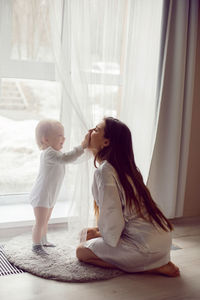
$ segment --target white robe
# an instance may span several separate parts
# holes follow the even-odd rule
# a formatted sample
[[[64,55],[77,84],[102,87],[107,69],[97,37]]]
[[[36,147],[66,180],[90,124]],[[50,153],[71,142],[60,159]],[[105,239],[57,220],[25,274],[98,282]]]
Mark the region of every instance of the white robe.
[[[84,151],[81,145],[73,149],[72,151],[65,153],[60,152],[55,150],[51,147],[49,147],[42,151],[40,158],[40,166],[39,173],[37,177],[36,181],[30,194],[30,202],[33,207],[43,207],[52,208],[55,204],[59,192],[61,187],[65,172],[65,164],[75,161]]]
[[[171,236],[171,232],[166,232],[161,229],[157,229],[150,223],[141,218],[135,213],[130,213],[126,206],[125,195],[124,191],[119,181],[118,175],[112,165],[105,160],[95,172],[92,190],[94,198],[99,208],[99,215],[98,226],[102,237],[96,238],[85,242],[85,247],[89,248],[93,253],[103,260],[114,265],[123,270],[129,272],[138,272],[148,270],[162,266],[170,261]]]

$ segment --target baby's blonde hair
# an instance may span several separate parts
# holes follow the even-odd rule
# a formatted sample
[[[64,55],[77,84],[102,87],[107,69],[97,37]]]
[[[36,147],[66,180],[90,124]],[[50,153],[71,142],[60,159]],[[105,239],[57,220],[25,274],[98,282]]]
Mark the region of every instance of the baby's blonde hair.
[[[53,130],[59,126],[63,127],[63,126],[59,121],[51,119],[44,119],[39,122],[36,127],[35,132],[36,141],[39,148],[39,149],[43,150],[47,147],[46,146],[44,143],[44,138],[48,137],[48,135],[52,133]]]

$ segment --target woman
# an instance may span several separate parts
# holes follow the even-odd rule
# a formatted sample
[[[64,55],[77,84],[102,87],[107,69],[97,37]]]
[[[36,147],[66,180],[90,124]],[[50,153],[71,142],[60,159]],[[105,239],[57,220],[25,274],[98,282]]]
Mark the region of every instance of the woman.
[[[119,120],[110,117],[104,119],[96,128],[91,130],[90,148],[94,155],[94,163],[98,162],[99,166],[94,174],[94,179],[92,189],[95,201],[96,213],[98,217],[98,227],[87,229],[87,241],[79,245],[76,252],[78,260],[88,263],[104,267],[111,268],[116,267],[127,272],[149,272],[168,276],[175,277],[180,275],[179,269],[170,260],[171,236],[172,226],[156,205],[143,181],[141,174],[136,166],[133,153],[131,133],[128,127]]]

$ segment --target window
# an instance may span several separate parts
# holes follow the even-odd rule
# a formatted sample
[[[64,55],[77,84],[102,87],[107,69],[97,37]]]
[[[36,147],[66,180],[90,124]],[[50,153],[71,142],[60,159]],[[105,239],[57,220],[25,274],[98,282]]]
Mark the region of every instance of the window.
[[[55,81],[55,67],[53,61],[52,49],[46,34],[46,27],[49,22],[49,12],[48,1],[9,0],[5,1],[0,0],[1,9],[0,10],[0,39],[1,43],[0,56],[0,134],[1,143],[0,146],[1,166],[0,189],[1,193],[0,198],[0,204],[13,203],[18,203],[27,201],[27,194],[30,190],[38,171],[39,157],[40,154],[36,145],[34,133],[35,127],[38,121],[43,118],[50,118],[59,119],[60,115],[61,99],[61,91],[59,83]]]
[[[156,103],[152,104],[148,94],[153,93],[152,99],[155,103],[160,51],[163,1],[152,0],[152,2],[140,1],[101,1],[97,0],[89,1],[57,1],[51,1],[63,8],[62,15],[62,46],[67,57],[64,68],[75,90],[80,110],[85,118],[91,113],[94,123],[98,122],[104,113],[118,118],[123,110],[125,118],[132,122],[132,110],[139,112],[134,119],[134,128],[138,129],[138,139],[136,144],[140,145],[147,136],[151,139],[151,133],[144,131],[140,134],[142,128],[140,114],[145,112],[146,127],[154,127],[148,125],[147,118],[154,113]],[[0,41],[5,41],[1,43],[0,54],[0,137],[2,141],[0,145],[0,154],[3,162],[0,183],[2,195],[13,195],[20,194],[22,202],[30,189],[37,173],[39,161],[39,153],[35,143],[34,130],[37,121],[45,117],[58,119],[61,112],[61,87],[55,80],[55,67],[51,44],[45,31],[50,25],[50,1],[40,0],[33,1],[21,0],[0,0]],[[78,131],[75,125],[78,117],[74,112],[69,110],[71,147],[75,144],[73,139]],[[145,97],[149,103],[150,111],[142,102]],[[61,37],[54,31],[54,44]],[[146,23],[140,29],[140,15]],[[137,105],[129,107],[128,101],[137,102]],[[156,15],[154,24],[152,17],[155,11]],[[2,204],[5,197],[0,197],[0,204]],[[137,148],[138,158],[142,152]],[[147,149],[149,145],[144,144],[142,148]],[[125,97],[127,103],[121,103]],[[148,26],[149,19],[153,26]],[[153,119],[149,121],[152,126]],[[71,175],[69,166],[69,177]],[[12,200],[10,196],[6,199]]]

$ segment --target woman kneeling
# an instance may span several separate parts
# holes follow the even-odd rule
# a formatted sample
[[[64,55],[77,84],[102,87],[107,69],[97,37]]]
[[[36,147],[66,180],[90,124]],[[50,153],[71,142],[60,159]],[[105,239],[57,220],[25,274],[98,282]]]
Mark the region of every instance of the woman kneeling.
[[[79,245],[77,249],[77,257],[80,261],[108,268],[118,268],[127,272],[141,272],[161,274],[166,276],[175,277],[180,275],[179,269],[170,260],[170,250],[172,241],[171,232],[173,228],[170,222],[163,214],[154,202],[148,189],[144,183],[142,176],[135,163],[132,145],[131,133],[128,127],[119,120],[110,117],[105,119],[93,129],[90,132],[91,135],[89,148],[94,155],[94,163],[99,165],[94,174],[92,190],[95,201],[95,210],[98,220],[98,227],[87,229],[87,241]]]

